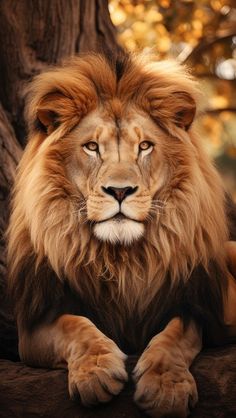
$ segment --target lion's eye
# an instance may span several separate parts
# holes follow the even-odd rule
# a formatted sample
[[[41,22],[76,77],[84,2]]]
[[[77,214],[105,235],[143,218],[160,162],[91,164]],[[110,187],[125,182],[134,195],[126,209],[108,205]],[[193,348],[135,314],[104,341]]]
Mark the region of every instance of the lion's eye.
[[[151,142],[147,141],[144,141],[139,144],[139,149],[140,151],[144,151],[149,149],[154,146],[153,145]]]
[[[91,141],[83,145],[83,147],[90,151],[95,152],[97,152],[99,149],[98,144],[95,142]]]

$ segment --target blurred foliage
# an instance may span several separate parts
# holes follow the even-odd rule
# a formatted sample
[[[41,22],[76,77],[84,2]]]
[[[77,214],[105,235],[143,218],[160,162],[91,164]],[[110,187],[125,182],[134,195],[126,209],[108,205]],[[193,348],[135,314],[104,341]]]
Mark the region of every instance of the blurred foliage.
[[[198,131],[205,140],[205,144],[225,178],[227,186],[236,200],[236,0],[109,0],[109,8],[112,20],[118,31],[118,40],[127,50],[136,51],[153,48],[160,59],[173,57],[191,67],[194,75],[200,79],[203,91],[208,103],[204,113],[200,118]]]

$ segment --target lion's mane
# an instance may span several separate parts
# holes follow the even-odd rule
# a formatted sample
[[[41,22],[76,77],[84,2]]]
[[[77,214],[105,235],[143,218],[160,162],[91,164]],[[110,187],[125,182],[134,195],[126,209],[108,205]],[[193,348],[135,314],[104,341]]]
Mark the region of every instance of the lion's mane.
[[[139,337],[132,347],[141,349],[153,333],[162,328],[170,316],[177,314],[194,317],[208,324],[208,329],[222,320],[222,298],[224,286],[224,243],[227,239],[227,225],[225,213],[224,193],[220,178],[203,151],[193,123],[186,131],[178,123],[183,115],[187,118],[198,107],[199,93],[195,82],[185,69],[174,62],[158,63],[146,56],[126,57],[112,62],[100,55],[86,55],[71,59],[58,68],[53,68],[35,78],[30,87],[27,114],[29,126],[29,142],[19,167],[13,194],[12,211],[8,235],[8,256],[10,288],[15,299],[17,316],[20,326],[31,328],[42,320],[51,320],[62,311],[77,312],[76,303],[80,301],[79,313],[89,316],[107,333],[119,342],[126,333],[126,339],[132,340],[135,326],[126,324],[142,324],[143,338]],[[186,151],[177,153],[178,141],[173,142],[167,152],[169,160],[175,168],[175,174],[167,188],[162,189],[159,199],[168,202],[169,210],[164,208],[159,217],[152,216],[147,223],[145,235],[141,241],[129,247],[99,242],[91,233],[91,229],[85,221],[82,206],[79,215],[75,208],[82,205],[82,197],[67,178],[64,163],[71,151],[69,144],[58,147],[58,140],[72,130],[85,115],[113,96],[125,103],[131,102],[148,113],[170,137],[178,138],[182,142],[191,141],[194,152],[194,158]],[[37,118],[39,109],[50,111],[54,119],[54,128],[48,141],[48,134]]]

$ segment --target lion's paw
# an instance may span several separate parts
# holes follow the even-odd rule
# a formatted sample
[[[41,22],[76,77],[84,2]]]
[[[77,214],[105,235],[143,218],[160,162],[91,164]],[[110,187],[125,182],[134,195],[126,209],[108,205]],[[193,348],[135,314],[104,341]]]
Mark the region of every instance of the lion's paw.
[[[68,380],[70,397],[73,399],[80,398],[83,405],[88,406],[96,405],[97,403],[110,401],[113,395],[117,395],[122,389],[128,377],[125,368],[125,363],[126,355],[113,343],[109,343],[107,348],[105,343],[100,349],[94,346],[90,349],[81,357],[72,359],[68,364]]]
[[[136,382],[136,390],[134,399],[138,406],[142,409],[149,415],[154,418],[168,417],[185,418],[189,415],[190,411],[195,405],[198,399],[196,384],[194,379],[189,370],[182,365],[170,363],[163,361],[163,355],[159,354],[155,355],[155,361],[148,360],[143,354],[134,371],[134,378]]]

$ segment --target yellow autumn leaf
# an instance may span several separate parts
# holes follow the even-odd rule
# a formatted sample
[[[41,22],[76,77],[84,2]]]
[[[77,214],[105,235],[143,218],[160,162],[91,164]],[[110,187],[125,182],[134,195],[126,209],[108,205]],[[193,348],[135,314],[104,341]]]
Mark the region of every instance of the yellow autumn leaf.
[[[136,21],[138,22],[134,22],[131,27],[134,32],[135,32],[136,36],[144,36],[147,31],[147,24],[141,21]]]
[[[157,40],[157,47],[160,53],[161,52],[166,52],[170,49],[171,45],[171,42],[169,38],[165,36],[166,37],[162,37],[158,39]]]
[[[127,18],[126,14],[122,8],[118,7],[111,13],[112,21],[114,25],[119,25],[125,22],[126,18]]]
[[[163,19],[163,17],[161,13],[154,9],[150,9],[150,10],[146,12],[145,19],[146,22],[152,24],[150,23],[154,23],[161,22]]]
[[[222,8],[223,2],[222,2],[219,0],[211,0],[211,1],[210,3],[212,8],[216,11],[218,11]]]
[[[224,96],[218,95],[216,96],[214,96],[209,99],[209,102],[212,108],[216,109],[219,108],[223,108],[228,106],[228,98]]]

